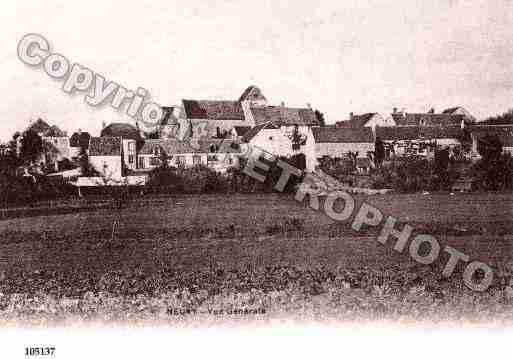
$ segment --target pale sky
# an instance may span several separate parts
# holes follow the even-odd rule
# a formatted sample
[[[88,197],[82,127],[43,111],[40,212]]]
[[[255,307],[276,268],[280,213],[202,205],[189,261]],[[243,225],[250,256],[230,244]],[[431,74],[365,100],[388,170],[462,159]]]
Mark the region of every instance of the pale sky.
[[[98,134],[102,123],[133,121],[110,107],[95,109],[84,102],[82,92],[70,97],[61,90],[62,82],[50,78],[42,68],[31,68],[21,62],[16,55],[17,42],[27,33],[40,33],[49,40],[51,49],[132,90],[140,86],[148,90],[153,100],[162,105],[178,104],[182,98],[201,99],[237,99],[245,88],[251,84],[259,86],[270,103],[278,104],[282,101],[291,106],[304,106],[308,103],[325,113],[328,124],[347,119],[348,113],[379,112],[387,116],[395,106],[411,112],[424,111],[433,106],[437,111],[456,105],[464,106],[479,119],[513,108],[513,3],[509,1],[408,0],[402,1],[228,1],[69,1],[48,0],[44,1],[1,0],[0,60],[1,66],[0,139],[8,139],[14,131],[23,129],[31,118],[41,117],[71,133],[79,128]]]

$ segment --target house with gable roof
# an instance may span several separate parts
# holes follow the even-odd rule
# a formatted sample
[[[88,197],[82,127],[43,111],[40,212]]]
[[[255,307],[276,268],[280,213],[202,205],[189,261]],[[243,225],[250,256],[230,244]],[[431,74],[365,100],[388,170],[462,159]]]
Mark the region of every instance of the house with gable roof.
[[[433,156],[436,149],[446,148],[452,151],[457,147],[461,147],[461,140],[465,134],[464,130],[459,126],[397,126],[393,127],[376,127],[376,139],[380,139],[385,145],[385,156],[387,159],[393,156],[415,155],[424,156]]]
[[[455,126],[459,126],[463,128],[472,124],[476,119],[462,107],[455,107],[443,111],[442,113],[437,113],[432,109],[426,113],[410,113],[403,111],[398,111],[397,108],[394,108],[391,116],[397,126],[438,126],[442,127]]]
[[[345,121],[340,121],[335,124],[336,127],[346,128],[350,128],[371,127],[374,131],[377,126],[383,127],[390,126],[395,126],[396,124],[393,117],[385,118],[380,114],[375,112],[356,115],[351,112],[349,115],[349,119]]]
[[[182,100],[183,108],[183,116],[191,122],[194,128],[200,123],[206,126],[209,137],[222,137],[219,135],[225,133],[229,134],[236,128],[251,128],[267,122],[272,122],[282,127],[286,127],[291,128],[298,125],[306,133],[306,127],[314,126],[318,126],[319,122],[316,117],[312,109],[308,106],[305,108],[296,108],[286,107],[283,103],[279,106],[269,106],[266,98],[258,87],[254,86],[249,86],[242,94],[238,100]]]
[[[314,157],[316,166],[319,159],[325,156],[333,158],[345,158],[349,152],[356,153],[357,159],[368,159],[370,153],[374,153],[375,147],[374,135],[371,127],[345,128],[326,126],[328,127],[314,127],[311,129],[313,137],[313,149],[310,150],[307,157]],[[365,160],[359,160],[359,164],[370,163]]]
[[[108,180],[121,180],[123,176],[123,154],[122,137],[108,137],[91,137],[89,145],[89,162],[94,170],[102,177]]]
[[[241,151],[239,144],[231,140],[219,139],[208,139],[200,140],[197,145],[193,145],[187,142],[169,138],[167,139],[147,139],[138,154],[138,171],[150,171],[162,165],[162,161],[165,160],[169,166],[178,167],[189,167],[199,165],[203,165],[209,167],[218,172],[224,172],[230,167],[238,165]]]

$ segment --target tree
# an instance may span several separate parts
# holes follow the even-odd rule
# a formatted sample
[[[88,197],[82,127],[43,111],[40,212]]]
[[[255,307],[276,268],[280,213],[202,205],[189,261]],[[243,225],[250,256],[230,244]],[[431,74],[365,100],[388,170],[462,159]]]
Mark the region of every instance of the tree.
[[[511,188],[512,184],[511,179],[513,175],[513,160],[509,154],[504,154],[501,139],[495,134],[487,134],[478,140],[478,151],[483,158],[473,166],[473,173],[482,189],[494,191],[504,189]]]
[[[374,161],[376,167],[381,167],[381,163],[382,164],[385,157],[385,147],[383,141],[378,137],[377,136],[375,144]]]
[[[43,142],[41,137],[35,132],[31,130],[29,130],[24,133],[21,141],[21,145],[20,156],[22,160],[28,163],[33,164],[40,156],[43,152]]]
[[[314,114],[315,114],[316,119],[319,123],[320,127],[325,126],[325,121],[324,114],[318,110],[315,110]]]
[[[447,173],[449,165],[449,149],[447,148],[445,149],[435,150],[435,171],[439,176],[443,176]]]
[[[478,151],[484,160],[492,162],[497,161],[502,153],[503,149],[502,143],[497,135],[488,133],[484,136],[478,140]]]

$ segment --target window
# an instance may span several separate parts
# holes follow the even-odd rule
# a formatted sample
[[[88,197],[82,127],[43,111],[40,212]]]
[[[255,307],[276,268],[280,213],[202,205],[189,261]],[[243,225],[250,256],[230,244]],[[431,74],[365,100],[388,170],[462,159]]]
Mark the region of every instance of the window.
[[[218,160],[216,155],[208,155],[207,157],[207,161],[210,162],[214,162]]]
[[[150,164],[153,166],[159,166],[161,161],[160,160],[159,158],[155,157],[151,157],[150,160]]]
[[[193,158],[193,163],[194,165],[198,165],[201,164],[201,156],[197,155],[194,155]]]
[[[142,168],[141,169],[145,167],[145,164],[144,157],[139,157],[138,160],[139,164],[138,162],[138,168]]]
[[[129,142],[128,145],[128,151],[130,152],[134,152],[135,150],[135,143],[133,142]]]
[[[129,154],[128,159],[129,164],[133,164],[134,162],[134,155],[130,155]]]
[[[179,165],[185,165],[185,157],[183,156],[176,156],[176,164]]]

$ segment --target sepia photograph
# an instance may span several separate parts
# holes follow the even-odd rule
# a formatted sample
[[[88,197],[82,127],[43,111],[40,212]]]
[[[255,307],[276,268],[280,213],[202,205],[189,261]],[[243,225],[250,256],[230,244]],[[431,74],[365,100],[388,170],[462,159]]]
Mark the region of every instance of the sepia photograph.
[[[321,357],[459,357],[508,356],[513,328],[513,3],[506,0],[237,1],[233,0],[48,1],[6,0],[0,4],[1,23],[0,144],[0,358]]]

